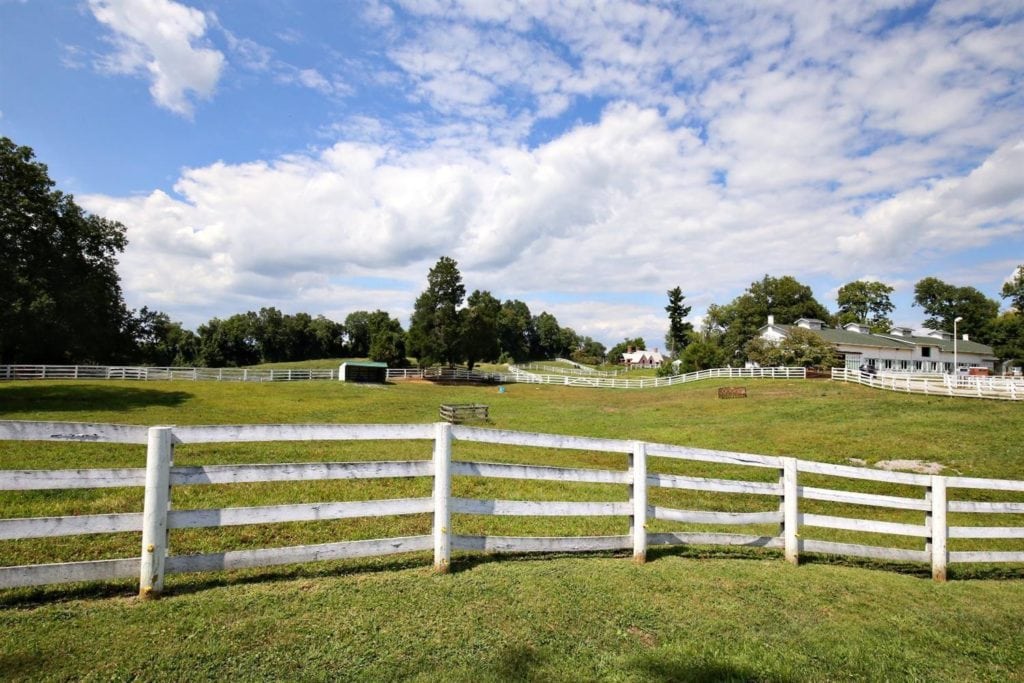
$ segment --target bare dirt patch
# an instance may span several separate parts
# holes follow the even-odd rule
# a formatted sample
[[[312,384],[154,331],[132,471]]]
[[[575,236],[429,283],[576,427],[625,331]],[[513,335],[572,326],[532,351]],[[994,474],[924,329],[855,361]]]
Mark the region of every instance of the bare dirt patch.
[[[901,459],[885,460],[876,463],[874,467],[890,471],[908,471],[926,474],[939,474],[946,467],[936,462],[927,462],[919,460]]]

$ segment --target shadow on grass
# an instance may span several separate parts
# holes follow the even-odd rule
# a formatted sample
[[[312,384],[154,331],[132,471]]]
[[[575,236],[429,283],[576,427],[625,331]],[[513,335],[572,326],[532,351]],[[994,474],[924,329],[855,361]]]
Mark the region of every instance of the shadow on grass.
[[[111,385],[105,386],[93,384],[70,384],[0,387],[0,414],[8,414],[42,412],[122,411],[146,407],[177,407],[194,396],[190,392],[172,391]]]
[[[431,574],[432,559],[422,552],[405,556],[290,565],[286,566],[169,576],[164,596],[168,598],[201,593],[212,589],[293,581],[416,570]],[[119,598],[135,598],[138,583],[127,580],[117,581],[45,586],[0,591],[0,607],[30,607],[80,600]],[[630,552],[612,551],[545,553],[490,553],[460,554],[452,558],[451,572],[456,575],[484,565],[530,561],[549,561],[568,558],[617,559],[630,562]],[[647,555],[648,563],[666,558],[722,560],[783,561],[781,553],[772,549],[702,546],[676,546],[650,549]],[[922,565],[823,555],[802,555],[801,564],[859,568],[898,574],[923,579],[931,579],[930,567]],[[974,566],[964,565],[949,568],[949,580],[1017,581],[1024,580],[1024,566],[988,564]],[[741,671],[734,672],[737,677],[721,676],[730,672],[717,666],[694,668],[687,663],[683,677],[659,678],[652,673],[653,680],[761,680]],[[506,662],[508,671],[517,671],[537,660],[537,652],[520,654]],[[644,665],[666,667],[670,670],[676,665],[659,661]]]
[[[634,668],[638,670],[644,680],[655,682],[676,682],[683,681],[696,683],[707,682],[766,681],[781,683],[790,679],[770,675],[724,663],[681,661],[655,656],[640,658],[634,662]]]

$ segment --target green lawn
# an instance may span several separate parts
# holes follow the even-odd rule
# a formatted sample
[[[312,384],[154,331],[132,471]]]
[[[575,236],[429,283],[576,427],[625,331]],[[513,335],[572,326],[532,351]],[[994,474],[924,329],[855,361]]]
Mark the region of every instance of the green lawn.
[[[0,591],[0,675],[4,678],[290,678],[546,680],[820,680],[825,679],[1024,680],[1024,568],[1010,566],[952,567],[953,582],[935,585],[924,566],[901,566],[818,557],[792,568],[773,551],[690,548],[651,552],[651,562],[637,567],[623,555],[494,558],[472,553],[456,554],[451,576],[433,576],[427,554],[227,573],[169,576],[166,597],[153,603],[138,602],[133,581]],[[836,462],[909,458],[942,463],[950,474],[1024,479],[1024,405],[902,395],[824,381],[747,381],[698,383],[655,390],[595,390],[548,386],[467,387],[415,382],[369,387],[328,381],[267,384],[168,382],[24,382],[0,384],[0,419],[82,420],[153,425],[299,422],[396,423],[436,421],[439,403],[487,402],[495,428],[634,439]],[[429,515],[172,532],[174,554],[429,533]],[[430,479],[176,487],[172,504],[177,509],[430,495]],[[178,464],[429,458],[429,442],[194,445],[176,449]],[[142,466],[141,447],[97,444],[0,442],[0,469]],[[0,493],[0,517],[138,511],[142,489]],[[137,534],[0,542],[0,565],[135,556],[139,552]],[[623,486],[455,478],[455,496],[561,500],[626,500]],[[621,518],[497,518],[456,515],[454,532],[521,535],[622,534],[628,521]],[[537,450],[456,443],[454,458],[625,469],[625,458],[615,454]],[[772,509],[777,502],[761,497],[651,490],[651,503],[691,509]],[[768,480],[774,472],[651,459],[650,471]],[[807,502],[806,511],[919,523],[922,514]],[[920,539],[813,530],[819,538],[918,547]],[[843,481],[869,491],[917,496],[921,489]],[[746,385],[749,399],[718,400],[717,386]],[[992,516],[970,523],[1024,525],[1019,515]],[[989,542],[981,547],[1019,549],[1021,542]],[[697,527],[655,522],[652,531]],[[807,478],[803,484],[836,486],[837,480]],[[1024,500],[1004,492],[992,500]]]

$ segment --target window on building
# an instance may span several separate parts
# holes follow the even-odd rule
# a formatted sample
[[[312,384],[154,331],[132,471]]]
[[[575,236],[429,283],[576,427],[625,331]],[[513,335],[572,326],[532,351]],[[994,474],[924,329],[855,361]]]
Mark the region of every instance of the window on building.
[[[926,346],[921,348],[921,355],[923,358],[927,358],[931,357],[931,347]]]

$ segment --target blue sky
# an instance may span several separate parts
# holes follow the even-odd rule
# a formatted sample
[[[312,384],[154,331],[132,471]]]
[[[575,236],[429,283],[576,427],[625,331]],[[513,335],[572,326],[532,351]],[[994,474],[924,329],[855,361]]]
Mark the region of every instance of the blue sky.
[[[1024,11],[1019,2],[605,3],[424,0],[316,1],[0,0],[0,133],[34,149],[59,184],[89,210],[125,223],[130,243],[119,266],[128,305],[157,308],[193,327],[209,318],[269,306],[342,318],[352,310],[382,308],[406,321],[428,270],[441,254],[457,259],[467,287],[518,299],[605,343],[640,335],[657,347],[664,337],[666,289],[681,285],[697,323],[709,303],[726,303],[763,274],[796,276],[830,309],[839,285],[864,277],[896,286],[897,323],[918,327],[924,315],[911,305],[913,284],[925,275],[979,288],[993,298],[1024,257]]]

